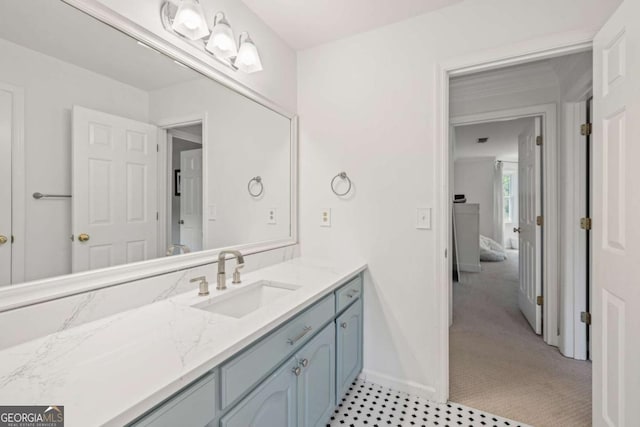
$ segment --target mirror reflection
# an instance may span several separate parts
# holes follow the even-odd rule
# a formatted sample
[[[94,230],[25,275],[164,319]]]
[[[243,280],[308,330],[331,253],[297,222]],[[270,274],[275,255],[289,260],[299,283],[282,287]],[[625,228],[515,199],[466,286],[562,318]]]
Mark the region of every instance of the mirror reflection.
[[[59,1],[25,0],[1,2],[0,14],[0,162],[0,286],[191,252],[286,239],[291,236],[291,120],[205,77],[124,34]]]

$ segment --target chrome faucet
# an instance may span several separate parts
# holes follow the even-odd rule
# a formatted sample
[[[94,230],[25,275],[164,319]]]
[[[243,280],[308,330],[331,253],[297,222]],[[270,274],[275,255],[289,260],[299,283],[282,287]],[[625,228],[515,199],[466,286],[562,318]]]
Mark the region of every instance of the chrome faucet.
[[[191,252],[189,247],[187,245],[177,244],[171,244],[168,248],[166,254],[166,256],[170,256],[174,255],[174,250],[177,249],[183,253],[185,254]]]
[[[227,250],[219,252],[218,259],[217,290],[226,290],[226,269],[225,267],[226,255],[235,255],[237,261],[235,269],[233,275],[233,281],[232,283],[236,284],[241,283],[240,276],[240,269],[244,267],[244,258],[241,252],[234,250]]]
[[[198,295],[201,296],[205,296],[209,295],[209,291],[208,286],[209,284],[206,278],[206,276],[202,276],[191,279],[190,282],[192,283],[196,282],[200,282],[199,285],[199,291]]]

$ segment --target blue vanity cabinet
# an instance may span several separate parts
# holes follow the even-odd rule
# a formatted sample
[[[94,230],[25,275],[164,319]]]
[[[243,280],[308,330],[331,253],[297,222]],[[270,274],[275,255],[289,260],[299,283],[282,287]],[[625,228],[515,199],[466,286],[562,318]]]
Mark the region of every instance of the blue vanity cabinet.
[[[336,319],[336,370],[337,392],[336,405],[348,390],[351,384],[362,370],[363,356],[363,316],[362,299],[359,299]]]
[[[335,407],[335,328],[333,322],[328,325],[313,339],[299,351],[296,355],[301,370],[298,379],[298,426],[307,427],[326,426],[328,420]]]
[[[298,362],[295,358],[291,358],[274,373],[264,381],[251,393],[223,417],[220,422],[220,427],[268,427],[272,426],[285,427],[297,427],[298,378],[297,374]]]
[[[217,376],[214,370],[193,383],[169,399],[144,417],[129,425],[131,427],[173,427],[181,425],[203,426],[214,421],[217,416],[216,404],[217,390]]]

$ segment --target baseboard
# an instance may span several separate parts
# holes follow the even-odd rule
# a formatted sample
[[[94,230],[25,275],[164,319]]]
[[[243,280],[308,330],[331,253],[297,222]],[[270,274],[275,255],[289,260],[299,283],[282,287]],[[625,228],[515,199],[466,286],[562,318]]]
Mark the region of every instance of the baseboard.
[[[391,376],[368,370],[363,370],[359,376],[362,379],[382,386],[391,388],[395,390],[412,394],[429,400],[436,401],[436,390],[434,387],[410,381],[402,380]]]

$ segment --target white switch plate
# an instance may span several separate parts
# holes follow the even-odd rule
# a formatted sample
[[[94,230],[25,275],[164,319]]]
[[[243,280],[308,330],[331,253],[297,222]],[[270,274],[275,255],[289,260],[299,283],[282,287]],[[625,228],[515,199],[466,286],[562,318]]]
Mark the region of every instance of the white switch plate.
[[[209,205],[208,208],[207,217],[209,221],[213,221],[217,220],[217,206],[215,205]]]
[[[431,208],[417,208],[416,229],[431,229]]]
[[[276,208],[269,208],[267,214],[267,224],[277,224],[277,213]]]
[[[325,227],[331,227],[331,209],[329,208],[324,208],[326,209],[321,209],[320,214],[320,226]]]

